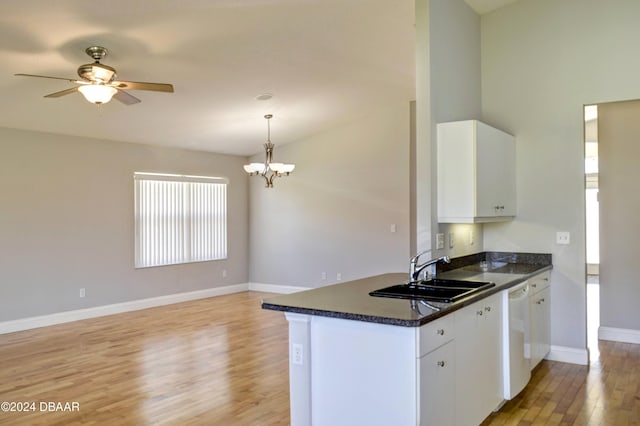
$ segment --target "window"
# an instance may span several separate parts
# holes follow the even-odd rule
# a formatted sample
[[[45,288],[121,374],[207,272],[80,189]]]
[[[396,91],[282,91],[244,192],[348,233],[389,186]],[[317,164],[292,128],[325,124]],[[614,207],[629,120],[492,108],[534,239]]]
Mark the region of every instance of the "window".
[[[228,181],[224,178],[141,173],[135,173],[135,268],[224,259],[227,255],[226,192]]]

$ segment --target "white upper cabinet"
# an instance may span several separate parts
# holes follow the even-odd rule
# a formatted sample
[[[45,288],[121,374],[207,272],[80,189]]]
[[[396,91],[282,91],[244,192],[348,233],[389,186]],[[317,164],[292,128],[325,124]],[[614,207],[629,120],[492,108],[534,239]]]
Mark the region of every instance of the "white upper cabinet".
[[[515,152],[515,138],[510,135],[476,120],[453,122],[437,124],[437,183],[438,221],[442,223],[470,223],[503,221],[512,220],[516,213]]]

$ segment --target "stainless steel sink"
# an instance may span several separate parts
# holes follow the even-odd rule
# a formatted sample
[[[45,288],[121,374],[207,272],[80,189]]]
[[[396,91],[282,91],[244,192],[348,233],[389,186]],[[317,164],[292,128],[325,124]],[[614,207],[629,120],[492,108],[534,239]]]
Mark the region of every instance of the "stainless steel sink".
[[[463,281],[458,280],[436,279],[400,284],[376,290],[369,293],[371,296],[395,298],[425,300],[444,303],[452,303],[470,296],[474,294],[495,286],[495,283],[489,282]]]
[[[471,289],[488,288],[495,286],[495,283],[478,281],[471,281],[459,280],[436,278],[416,282],[420,285],[424,285],[440,287],[451,287]]]

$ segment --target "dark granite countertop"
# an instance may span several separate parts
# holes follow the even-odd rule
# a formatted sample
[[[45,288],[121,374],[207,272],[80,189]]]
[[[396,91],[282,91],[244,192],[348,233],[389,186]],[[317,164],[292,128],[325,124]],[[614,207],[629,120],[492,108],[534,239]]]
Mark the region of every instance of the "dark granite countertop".
[[[354,320],[399,326],[414,327],[420,326],[498,292],[518,284],[533,276],[552,268],[550,254],[491,252],[481,253],[452,259],[451,265],[438,265],[438,277],[474,281],[491,281],[496,286],[451,304],[438,304],[439,311],[410,300],[369,296],[370,291],[406,282],[408,273],[390,273],[275,297],[263,300],[261,308],[271,310]]]

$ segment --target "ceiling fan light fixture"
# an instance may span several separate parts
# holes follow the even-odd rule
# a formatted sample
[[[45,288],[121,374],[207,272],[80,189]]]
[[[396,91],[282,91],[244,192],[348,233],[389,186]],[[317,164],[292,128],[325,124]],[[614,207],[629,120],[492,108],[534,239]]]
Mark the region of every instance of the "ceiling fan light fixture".
[[[100,46],[90,46],[84,51],[94,59],[94,63],[81,65],[77,71],[80,80],[41,75],[19,73],[14,75],[21,76],[63,80],[79,85],[71,88],[44,95],[45,98],[56,98],[72,94],[80,91],[88,102],[99,105],[109,102],[113,98],[126,105],[133,105],[141,102],[141,100],[121,89],[134,90],[142,90],[171,93],[175,92],[172,84],[164,83],[138,82],[116,80],[117,74],[114,68],[98,62],[107,55],[107,50]]]
[[[87,101],[98,105],[108,103],[117,92],[118,91],[114,87],[97,84],[90,84],[86,85],[83,85],[78,88]]]
[[[116,78],[115,70],[111,67],[101,64],[93,64],[91,73],[94,79],[103,82],[109,82]]]

